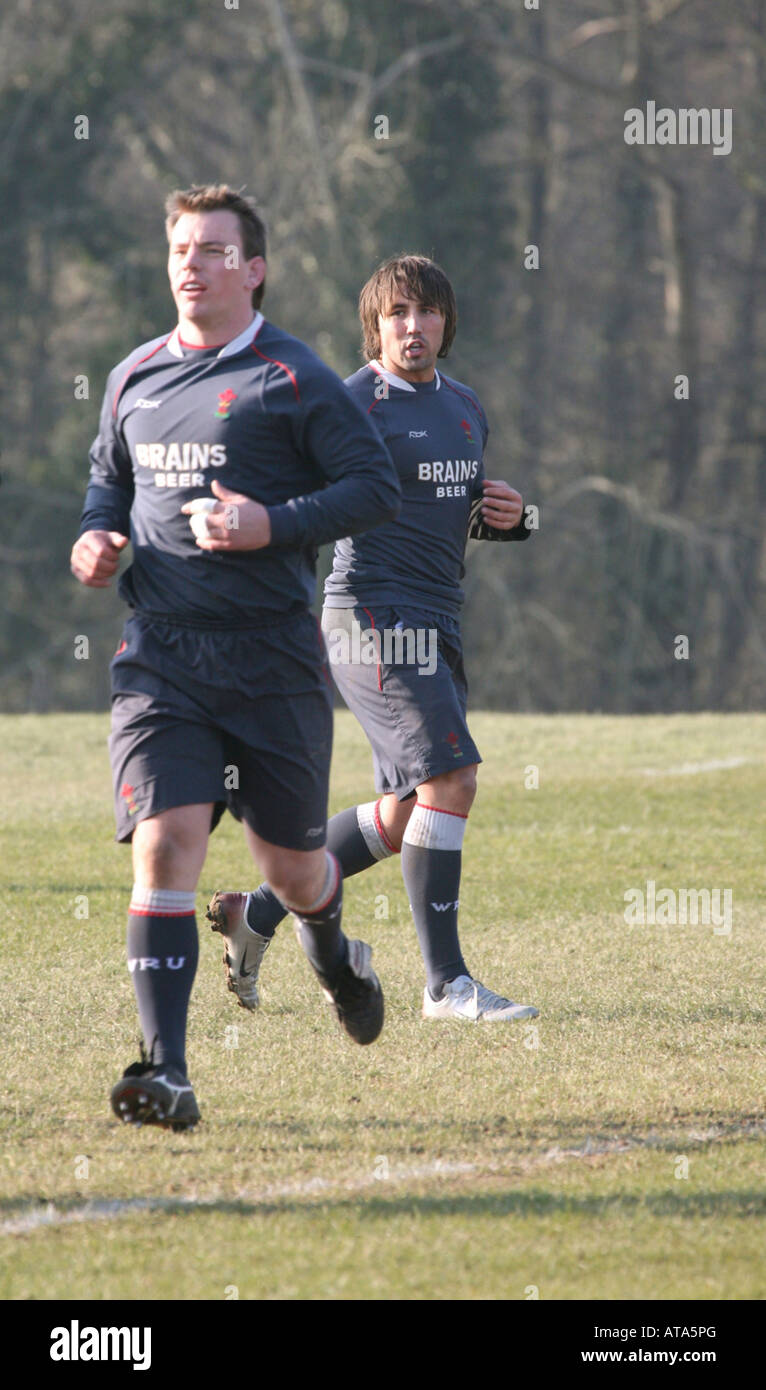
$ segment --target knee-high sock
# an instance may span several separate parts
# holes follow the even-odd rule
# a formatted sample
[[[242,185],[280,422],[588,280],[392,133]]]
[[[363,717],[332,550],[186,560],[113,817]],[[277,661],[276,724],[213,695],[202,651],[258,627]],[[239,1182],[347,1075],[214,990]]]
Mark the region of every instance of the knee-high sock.
[[[377,801],[348,808],[338,813],[329,820],[327,830],[327,849],[339,861],[343,878],[354,875],[396,852],[385,833]],[[265,937],[273,937],[276,927],[287,914],[284,907],[265,882],[247,897],[246,920],[251,929]]]
[[[467,817],[429,807],[417,802],[404,834],[401,855],[402,872],[426,969],[427,985],[433,998],[441,997],[444,984],[460,975],[469,973],[462,956],[458,935],[458,906],[461,869],[461,850]]]
[[[342,901],[342,876],[339,863],[330,853],[326,854],[326,875],[322,890],[315,902],[300,910],[286,905],[288,911],[292,912],[298,920],[300,940],[309,961],[324,984],[332,985],[348,958],[347,940],[341,929]]]
[[[198,961],[198,935],[194,910],[195,893],[168,890],[146,889],[134,884],[129,911],[127,937],[128,967],[131,973],[146,1047],[155,1064],[171,1064],[185,1073],[185,1040],[188,1005]]]

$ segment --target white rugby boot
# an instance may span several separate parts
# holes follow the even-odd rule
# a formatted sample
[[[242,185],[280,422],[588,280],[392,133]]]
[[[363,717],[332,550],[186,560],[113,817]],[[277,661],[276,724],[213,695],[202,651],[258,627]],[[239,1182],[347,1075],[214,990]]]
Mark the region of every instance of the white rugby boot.
[[[216,891],[208,906],[205,914],[211,925],[211,929],[224,936],[224,949],[223,960],[228,990],[234,993],[240,1006],[254,1012],[260,1004],[257,981],[263,958],[272,938],[262,936],[247,925],[245,915],[248,895],[244,893]]]
[[[476,1021],[483,1018],[489,1021],[514,1021],[536,1018],[539,1012],[534,1006],[515,1003],[494,993],[479,982],[466,975],[462,975],[444,985],[443,997],[437,1001],[433,1001],[427,987],[424,992],[422,1016],[426,1019],[447,1019],[454,1018]]]

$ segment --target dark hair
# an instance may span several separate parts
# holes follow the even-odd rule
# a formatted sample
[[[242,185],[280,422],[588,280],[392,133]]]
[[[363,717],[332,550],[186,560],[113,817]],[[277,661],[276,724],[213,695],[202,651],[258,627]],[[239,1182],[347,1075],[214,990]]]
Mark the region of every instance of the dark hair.
[[[238,218],[244,254],[247,262],[257,256],[266,258],[266,227],[259,213],[254,199],[241,195],[224,183],[223,184],[195,185],[185,190],[175,190],[168,195],[165,204],[167,237],[170,242],[172,230],[182,214],[222,210],[234,212]],[[258,310],[263,299],[265,288],[265,279],[252,291],[252,305]]]
[[[433,305],[445,316],[443,341],[437,357],[446,357],[453,342],[457,326],[457,308],[454,292],[445,272],[433,261],[421,255],[399,254],[388,259],[379,266],[363,287],[359,300],[359,314],[363,337],[363,352],[367,360],[377,360],[381,351],[378,317],[388,313],[398,294],[402,293],[422,304]]]

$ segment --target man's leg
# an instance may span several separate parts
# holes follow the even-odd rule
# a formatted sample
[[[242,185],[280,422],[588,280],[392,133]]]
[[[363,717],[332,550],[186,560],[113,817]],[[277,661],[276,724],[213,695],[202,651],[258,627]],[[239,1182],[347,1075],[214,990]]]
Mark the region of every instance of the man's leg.
[[[339,862],[343,878],[354,876],[400,850],[403,834],[415,804],[414,800],[399,802],[394,795],[387,794],[376,801],[346,808],[328,820],[326,846]],[[249,928],[263,938],[271,939],[287,912],[267,881],[246,896],[245,921]],[[216,899],[239,896],[227,894],[215,894]]]
[[[198,961],[198,939],[195,912],[195,889],[205,858],[213,805],[209,803],[171,808],[138,822],[132,840],[134,879],[127,928],[127,952],[145,1045],[146,1060],[130,1068],[112,1092],[113,1109],[125,1120],[137,1123],[171,1123],[174,1127],[187,1128],[200,1117],[186,1074],[185,1040],[188,1006]]]
[[[213,805],[209,804],[174,807],[142,821],[135,828],[132,843],[134,882],[128,920],[128,961],[133,980],[146,1047],[156,1064],[169,1063],[185,1073],[185,1036],[188,1005],[198,960],[198,938],[195,911],[195,890],[205,859]]]
[[[463,838],[468,815],[476,793],[476,764],[436,776],[417,787],[417,802],[404,834],[401,850],[401,868],[426,969],[427,988],[433,1000],[441,999],[447,982],[469,974],[460,949],[457,921]]]
[[[310,963],[324,979],[333,979],[347,960],[347,941],[340,927],[342,894],[337,863],[322,849],[307,851],[293,850],[269,844],[246,825],[245,832],[252,854],[266,876],[272,892],[280,903],[284,915],[291,911],[299,921],[301,941]]]
[[[435,776],[419,786],[416,806],[404,834],[402,846],[402,871],[426,969],[427,979],[422,1015],[427,1018],[459,1018],[472,1020],[513,1021],[536,1017],[538,1012],[532,1005],[521,1005],[494,993],[470,976],[462,955],[458,933],[459,888],[461,873],[462,845],[467,818],[476,792],[476,765]]]
[[[379,982],[370,964],[371,950],[365,943],[347,939],[341,929],[342,901],[342,873],[337,859],[325,849],[303,851],[277,846],[261,838],[246,823],[245,832],[252,852],[285,909],[295,915],[299,925],[299,936],[306,955],[342,1025],[354,1040],[363,1045],[375,1040],[383,1026],[383,997]]]

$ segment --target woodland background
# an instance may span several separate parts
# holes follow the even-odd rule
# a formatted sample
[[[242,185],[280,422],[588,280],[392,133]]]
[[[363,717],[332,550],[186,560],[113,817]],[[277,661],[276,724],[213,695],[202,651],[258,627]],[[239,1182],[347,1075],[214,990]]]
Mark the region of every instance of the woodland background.
[[[473,706],[517,710],[657,711],[759,708],[766,694],[764,517],[766,513],[764,303],[766,283],[766,2],[759,0],[544,0],[530,11],[523,0],[251,0],[186,0],[16,0],[0,17],[0,271],[3,507],[0,708],[7,711],[105,708],[108,662],[119,635],[123,608],[113,592],[82,590],[68,569],[106,374],[135,345],[172,327],[174,315],[166,281],[162,202],[172,187],[220,178],[257,195],[270,227],[267,317],[311,343],[342,376],[360,364],[355,297],[376,262],[397,250],[433,254],[455,283],[460,313],[458,339],[444,369],[478,389],[491,421],[488,475],[506,477],[540,508],[540,529],[525,546],[468,545],[464,631]],[[652,100],[659,106],[733,108],[733,150],[722,158],[709,147],[637,147],[624,144],[624,112]],[[89,636],[89,660],[74,659],[77,635]],[[675,399],[675,377],[689,376],[689,400]],[[524,268],[528,245],[539,246],[540,269]],[[75,377],[88,376],[89,399],[75,398]],[[675,638],[689,638],[690,660],[677,660]],[[89,139],[73,136],[80,115],[88,116]]]

